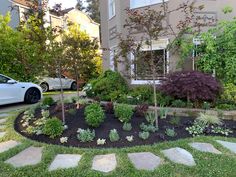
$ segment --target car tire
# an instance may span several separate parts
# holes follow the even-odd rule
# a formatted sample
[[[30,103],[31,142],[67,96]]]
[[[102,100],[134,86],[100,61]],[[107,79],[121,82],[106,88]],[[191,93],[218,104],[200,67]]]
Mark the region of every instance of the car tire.
[[[71,90],[75,90],[73,91],[77,90],[77,86],[76,82],[73,82],[71,85]]]
[[[25,103],[29,104],[33,104],[38,102],[41,98],[41,96],[40,91],[36,88],[31,88],[29,89],[28,89],[25,95]]]
[[[41,87],[43,92],[47,92],[49,89],[49,87],[47,83],[41,83],[40,86]]]

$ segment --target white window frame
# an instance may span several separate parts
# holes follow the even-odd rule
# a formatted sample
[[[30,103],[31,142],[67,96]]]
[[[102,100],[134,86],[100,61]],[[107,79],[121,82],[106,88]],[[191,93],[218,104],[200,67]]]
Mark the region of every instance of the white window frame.
[[[115,0],[108,0],[108,12],[109,20],[115,16],[116,14],[116,4]]]
[[[135,59],[133,54],[131,53],[130,52],[131,65],[131,85],[141,85],[152,84],[153,81],[151,80],[136,80],[132,77],[135,75],[134,69],[135,69],[134,63],[134,59]],[[169,73],[169,69],[170,57],[169,51],[166,51],[166,63],[167,61],[166,66],[167,66],[166,69],[167,74]],[[154,46],[153,45],[152,50],[166,50],[166,48],[162,47]],[[156,84],[158,85],[162,83],[161,82],[160,80],[156,80]],[[141,51],[150,51],[150,49],[146,48]],[[169,39],[163,39],[161,40],[166,40],[167,42],[167,46],[169,43]]]
[[[154,0],[154,3],[153,1],[152,3],[153,0],[130,0],[130,9],[141,8],[147,6],[149,6],[154,5],[162,3],[162,0],[158,0],[158,2],[157,2]],[[143,3],[144,4],[135,6],[133,5],[133,1],[137,1],[141,2],[142,1]],[[165,0],[165,2],[169,1],[170,0]]]

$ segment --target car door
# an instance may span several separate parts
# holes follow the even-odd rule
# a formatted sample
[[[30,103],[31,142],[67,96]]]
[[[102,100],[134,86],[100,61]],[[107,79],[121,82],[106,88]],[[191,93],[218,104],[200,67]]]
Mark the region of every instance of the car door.
[[[71,79],[70,79],[67,77],[63,75],[62,74],[63,80],[63,87],[66,89],[70,89],[71,85]]]
[[[10,83],[6,83],[11,79],[1,75],[0,76],[0,105],[8,104],[13,103],[22,102],[22,96],[21,87],[17,82],[13,84],[14,83],[8,84]]]

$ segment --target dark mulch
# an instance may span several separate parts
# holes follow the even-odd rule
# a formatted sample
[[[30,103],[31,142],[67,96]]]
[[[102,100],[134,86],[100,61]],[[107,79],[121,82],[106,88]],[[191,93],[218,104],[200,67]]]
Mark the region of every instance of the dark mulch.
[[[68,137],[68,142],[64,144],[64,146],[82,147],[97,147],[96,140],[99,138],[106,138],[106,144],[98,147],[129,147],[140,145],[148,145],[160,142],[167,141],[171,141],[180,139],[184,138],[193,137],[184,129],[193,123],[194,119],[190,117],[181,117],[180,124],[175,126],[168,122],[173,118],[170,116],[165,119],[159,120],[159,130],[155,133],[151,133],[149,138],[147,140],[143,140],[138,137],[139,132],[141,131],[139,127],[142,122],[146,122],[145,117],[134,114],[131,122],[132,126],[132,130],[129,132],[124,131],[122,128],[122,123],[111,113],[106,113],[106,117],[105,121],[99,128],[95,128],[96,137],[93,142],[85,143],[81,143],[77,138],[77,132],[78,128],[87,129],[87,128],[94,129],[85,124],[84,113],[84,108],[82,108],[77,111],[76,115],[70,115],[67,111],[66,116],[66,125],[68,125],[68,129],[64,131],[63,135],[61,137]],[[42,135],[30,135],[24,132],[25,128],[23,128],[20,122],[23,115],[23,113],[16,118],[15,123],[15,130],[27,138],[41,142],[52,144],[62,145],[60,141],[60,137],[54,139],[50,139],[48,136]],[[121,139],[117,142],[109,142],[109,131],[112,129],[117,129]],[[224,121],[224,122],[227,127],[233,129],[234,133],[229,135],[229,137],[236,137],[236,122],[228,120]],[[166,128],[174,128],[177,135],[176,137],[168,137],[165,133]],[[57,106],[53,106],[49,109],[52,116],[56,116],[59,118],[61,118],[60,110],[59,112],[56,107]],[[129,142],[126,140],[126,136],[131,136],[132,134],[134,137],[134,142]],[[35,116],[39,118],[41,115],[40,110],[36,110],[36,114]],[[67,105],[67,109],[73,107],[72,105]],[[211,136],[214,136],[214,134],[207,134]]]

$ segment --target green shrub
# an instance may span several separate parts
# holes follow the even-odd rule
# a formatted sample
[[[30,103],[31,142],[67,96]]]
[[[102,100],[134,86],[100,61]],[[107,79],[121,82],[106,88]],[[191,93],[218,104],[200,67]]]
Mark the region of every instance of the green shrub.
[[[226,84],[224,87],[224,90],[221,96],[220,95],[220,99],[225,101],[228,102],[232,103],[236,103],[236,85],[235,85],[231,83],[230,84]]]
[[[59,136],[62,135],[64,128],[63,130],[63,125],[61,121],[58,118],[54,117],[56,118],[52,118],[47,120],[43,129],[43,133],[51,138],[54,138]]]
[[[193,125],[189,127],[186,128],[186,129],[189,133],[190,135],[195,136],[199,136],[204,133],[205,127],[206,129],[206,124],[200,121],[195,121]]]
[[[109,138],[111,142],[115,142],[119,140],[120,138],[118,133],[116,129],[112,129],[114,130],[110,130],[109,134]]]
[[[168,114],[168,110],[169,111],[166,107],[161,106],[160,109],[160,118],[162,119],[166,119]]]
[[[139,138],[143,139],[144,140],[148,139],[150,135],[150,133],[148,132],[139,132]]]
[[[222,123],[221,119],[217,116],[208,114],[206,113],[200,113],[198,117],[197,118],[198,121],[202,122],[207,125],[221,125]]]
[[[95,80],[92,80],[86,87],[86,94],[89,96],[98,97],[102,100],[107,101],[111,101],[112,99],[116,99],[118,98],[120,94],[126,93],[128,89],[128,86],[125,80],[120,74],[121,73],[110,71],[112,70],[107,70],[109,71],[106,71],[100,76]]]
[[[147,85],[145,86],[144,84],[143,86],[139,86],[135,87],[132,89],[131,89],[130,93],[129,93],[132,97],[137,98],[138,102],[141,103],[152,103],[153,101],[153,90],[151,86]]]
[[[44,105],[50,106],[54,104],[55,102],[53,98],[51,97],[45,97],[43,100],[43,105],[46,106]]]
[[[184,101],[180,100],[174,100],[172,103],[172,105],[173,107],[182,108],[186,107],[186,103]]]
[[[105,115],[104,110],[102,108],[98,103],[95,103],[90,105],[85,108],[85,120],[88,125],[94,127],[98,127],[100,126],[103,121],[104,123]]]
[[[207,110],[211,108],[211,104],[207,102],[204,102],[202,106],[203,109]]]
[[[224,110],[236,110],[236,105],[232,104],[217,104],[216,107],[217,109]]]
[[[94,130],[92,131],[89,129],[86,130],[82,129],[79,128],[77,132],[78,133],[77,135],[77,139],[81,142],[92,142],[94,140],[95,136],[95,132]]]
[[[123,128],[124,131],[131,131],[132,127],[131,123],[124,123],[122,128]]]
[[[170,96],[168,96],[159,91],[157,91],[157,97],[156,95],[157,102],[159,105],[168,106],[169,106],[174,99]]]
[[[131,120],[133,113],[133,109],[130,105],[124,104],[117,104],[116,106],[115,104],[114,110],[115,116],[122,122],[129,122]]]
[[[176,133],[174,129],[167,128],[165,132],[166,135],[170,137],[175,137],[176,135]]]

